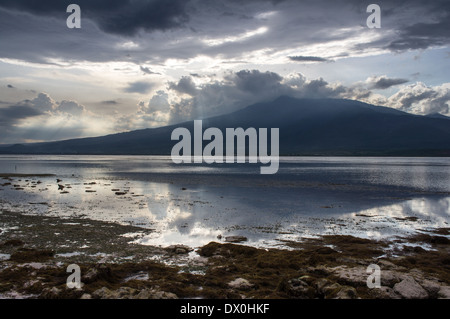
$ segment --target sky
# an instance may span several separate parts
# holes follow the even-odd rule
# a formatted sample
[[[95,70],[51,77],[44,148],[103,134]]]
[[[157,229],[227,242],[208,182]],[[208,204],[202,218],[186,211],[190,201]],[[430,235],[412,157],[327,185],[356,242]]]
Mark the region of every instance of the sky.
[[[312,98],[345,98],[393,108],[419,115],[438,113],[450,116],[450,0],[421,1],[415,0],[316,0],[312,1],[284,0],[45,0],[0,0],[0,144],[49,141],[100,135],[161,126],[228,113],[258,102],[273,100],[282,95]],[[367,19],[373,12],[367,12],[368,4],[378,4],[381,10],[380,28],[368,28]],[[67,21],[72,12],[66,12],[68,4],[79,5],[81,28],[68,28]]]

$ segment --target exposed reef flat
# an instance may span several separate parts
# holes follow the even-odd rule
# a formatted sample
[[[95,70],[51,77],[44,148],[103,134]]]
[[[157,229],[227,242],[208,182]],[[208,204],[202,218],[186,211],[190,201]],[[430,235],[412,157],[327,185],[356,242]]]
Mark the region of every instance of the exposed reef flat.
[[[2,210],[0,217],[0,298],[178,298],[395,298],[450,298],[450,228],[419,231],[413,236],[380,241],[340,235],[330,235],[298,241],[283,241],[283,246],[290,249],[257,248],[239,244],[227,243],[219,240],[194,249],[180,244],[167,247],[158,247],[133,243],[135,234],[147,235],[153,230],[77,217],[64,218],[22,214]],[[68,264],[80,265],[83,285],[81,289],[69,289],[66,285]],[[381,270],[381,288],[367,288],[367,267],[371,264],[377,264]]]

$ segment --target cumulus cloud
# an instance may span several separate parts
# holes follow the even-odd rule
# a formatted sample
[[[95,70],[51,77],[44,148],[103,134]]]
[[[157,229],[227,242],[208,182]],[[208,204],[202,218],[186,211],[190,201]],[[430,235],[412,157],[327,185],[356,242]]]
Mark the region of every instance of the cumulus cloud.
[[[28,101],[32,106],[44,112],[48,111],[52,111],[56,109],[57,105],[57,103],[46,93],[39,93],[37,97],[30,101]]]
[[[449,90],[450,84],[446,84],[436,87],[428,87],[422,83],[406,86],[402,86],[398,92],[389,97],[374,92],[373,90],[385,89],[395,86],[400,86],[409,80],[398,78],[389,78],[385,76],[372,76],[365,81],[346,86],[339,83],[330,83],[323,78],[313,79],[308,79],[300,73],[293,73],[283,77],[273,72],[263,72],[256,70],[243,70],[225,75],[223,81],[215,81],[199,85],[194,88],[192,80],[186,77],[182,83],[192,85],[180,85],[180,82],[172,84],[171,88],[183,91],[180,87],[190,87],[192,91],[188,96],[170,101],[166,98],[170,105],[170,123],[177,123],[196,118],[203,118],[231,112],[254,103],[275,99],[281,95],[287,95],[299,98],[343,98],[356,100],[377,105],[391,107],[415,114],[427,114],[434,113],[449,114]]]
[[[66,100],[56,101],[47,93],[41,92],[34,99],[21,101],[13,105],[0,108],[0,143],[44,141],[90,136],[105,135],[103,134],[113,133],[112,126],[113,119],[103,116],[88,112],[85,106],[75,101]]]
[[[402,87],[397,93],[388,98],[387,105],[410,113],[425,115],[425,114],[440,113],[446,115],[450,115],[450,83],[446,83],[439,86],[430,87],[421,82]]]
[[[74,116],[79,116],[85,112],[86,110],[85,106],[82,105],[75,101],[63,100],[59,102],[52,99],[52,98],[48,93],[40,92],[38,96],[31,100],[25,100],[18,103],[29,106],[39,112],[44,113],[54,114],[59,113],[63,113],[68,114]]]
[[[64,100],[59,103],[59,104],[57,108],[58,111],[69,114],[75,116],[79,116],[83,114],[86,111],[84,106],[80,104],[75,101],[70,101]]]
[[[157,111],[167,111],[170,107],[170,105],[168,99],[169,98],[168,94],[164,91],[161,90],[156,92],[156,93],[151,99],[148,104],[148,109],[147,113],[149,113]]]

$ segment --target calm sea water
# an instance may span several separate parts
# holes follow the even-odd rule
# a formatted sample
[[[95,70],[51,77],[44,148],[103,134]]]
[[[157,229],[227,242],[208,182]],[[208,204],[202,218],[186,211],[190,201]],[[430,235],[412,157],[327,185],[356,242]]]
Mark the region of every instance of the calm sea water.
[[[0,156],[0,173],[35,174],[54,174],[54,177],[14,178],[11,185],[0,186],[0,208],[33,214],[45,214],[59,216],[77,216],[137,225],[156,230],[149,236],[129,235],[139,242],[163,246],[176,243],[198,246],[213,240],[218,236],[243,235],[255,246],[272,246],[280,244],[280,240],[291,240],[322,234],[346,234],[374,238],[398,235],[433,227],[448,227],[450,212],[450,158],[399,158],[291,157],[281,158],[279,172],[273,175],[259,175],[260,164],[233,164],[211,165],[205,164],[175,165],[169,157],[155,156]],[[64,194],[59,188],[58,184],[64,186]]]

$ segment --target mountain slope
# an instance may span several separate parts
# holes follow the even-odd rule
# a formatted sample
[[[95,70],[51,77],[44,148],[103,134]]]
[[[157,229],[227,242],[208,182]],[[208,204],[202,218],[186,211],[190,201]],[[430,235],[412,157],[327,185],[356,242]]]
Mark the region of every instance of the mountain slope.
[[[281,97],[273,101],[255,104],[236,112],[203,120],[203,129],[210,127],[219,127],[225,135],[225,128],[280,128],[280,155],[377,155],[450,156],[450,121],[447,117],[418,116],[387,108],[350,100],[326,99],[298,99],[287,97]],[[56,142],[28,144],[0,147],[0,153],[7,154],[128,154],[169,155],[176,141],[171,141],[171,131],[177,127],[186,127],[193,133],[193,120],[180,124],[158,128],[140,130],[100,137],[76,139]]]

